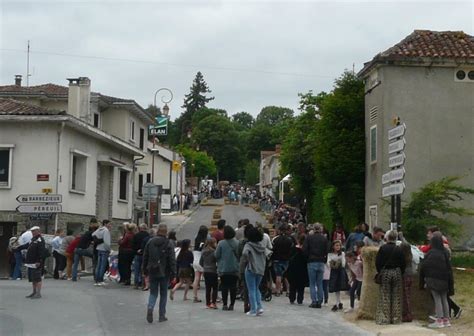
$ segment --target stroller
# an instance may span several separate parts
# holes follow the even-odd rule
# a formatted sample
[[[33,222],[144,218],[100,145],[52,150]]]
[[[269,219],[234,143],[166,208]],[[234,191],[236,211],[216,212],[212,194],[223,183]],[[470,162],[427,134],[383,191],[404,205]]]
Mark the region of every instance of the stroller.
[[[109,265],[108,270],[105,274],[105,277],[110,281],[114,281],[118,283],[120,280],[120,276],[118,272],[118,255],[116,252],[112,252],[109,257],[108,264]]]

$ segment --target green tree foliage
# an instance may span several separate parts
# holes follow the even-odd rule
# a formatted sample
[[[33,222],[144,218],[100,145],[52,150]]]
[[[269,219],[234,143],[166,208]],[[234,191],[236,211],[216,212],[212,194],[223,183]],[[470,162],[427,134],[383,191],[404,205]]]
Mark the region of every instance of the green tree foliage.
[[[249,160],[245,165],[245,174],[244,178],[247,185],[252,186],[256,185],[259,181],[259,162],[256,160]]]
[[[402,225],[405,236],[411,241],[420,243],[424,241],[427,227],[436,225],[443,233],[453,237],[458,237],[461,233],[461,226],[454,220],[457,218],[474,215],[474,210],[454,205],[454,203],[463,200],[466,195],[474,195],[474,189],[465,187],[458,184],[460,177],[446,177],[436,181],[427,184],[417,191],[412,193],[410,202],[403,207],[402,216]]]
[[[200,150],[206,151],[215,160],[219,173],[220,179],[225,179],[235,181],[242,177],[244,164],[241,159],[240,147],[238,141],[239,135],[231,121],[226,117],[221,115],[213,114],[206,117],[197,123],[193,130],[193,134],[192,141],[200,145]]]
[[[252,128],[255,122],[255,120],[252,115],[246,112],[239,112],[233,115],[232,116],[232,121],[238,130],[242,131],[244,130],[248,130]]]
[[[183,155],[189,167],[186,170],[186,174],[188,177],[192,175],[196,177],[205,177],[203,176],[215,177],[217,170],[215,162],[213,158],[208,155],[204,152],[195,150],[187,146],[183,145],[178,145],[175,149],[181,154]],[[194,167],[191,166],[194,164]]]
[[[264,124],[270,126],[274,126],[284,121],[292,119],[294,114],[294,111],[288,108],[282,107],[272,106],[268,106],[263,108],[259,114],[256,119],[256,124]]]
[[[335,187],[338,201],[340,208],[343,222],[348,228],[364,218],[365,156],[364,107],[364,83],[351,72],[346,71],[342,76],[335,81],[335,86],[332,92],[323,98],[319,112],[320,118],[317,127],[317,138],[315,152],[315,168],[322,182]]]
[[[226,111],[222,109],[218,109],[203,107],[196,111],[193,115],[191,120],[191,124],[193,128],[203,119],[211,115],[219,115],[224,117],[228,116]]]

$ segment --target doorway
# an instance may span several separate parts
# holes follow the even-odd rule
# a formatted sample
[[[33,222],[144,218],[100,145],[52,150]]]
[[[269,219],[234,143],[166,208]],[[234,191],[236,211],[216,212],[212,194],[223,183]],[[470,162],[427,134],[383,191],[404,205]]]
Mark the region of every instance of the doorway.
[[[9,278],[10,269],[9,254],[7,250],[9,242],[9,239],[13,236],[17,234],[17,222],[0,222],[0,278]]]

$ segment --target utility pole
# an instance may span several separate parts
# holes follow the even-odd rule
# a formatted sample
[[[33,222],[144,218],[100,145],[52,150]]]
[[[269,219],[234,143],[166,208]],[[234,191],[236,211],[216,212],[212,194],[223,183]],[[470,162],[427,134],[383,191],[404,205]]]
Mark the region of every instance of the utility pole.
[[[27,45],[27,65],[26,82],[26,86],[29,87],[29,78],[31,75],[29,70],[29,66],[30,50],[30,40],[28,40]]]

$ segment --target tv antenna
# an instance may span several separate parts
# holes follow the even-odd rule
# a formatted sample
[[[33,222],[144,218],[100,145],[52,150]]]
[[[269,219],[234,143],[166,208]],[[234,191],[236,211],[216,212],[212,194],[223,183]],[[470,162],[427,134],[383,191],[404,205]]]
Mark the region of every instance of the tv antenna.
[[[30,40],[28,40],[27,47],[27,65],[26,82],[26,86],[29,87],[29,77],[31,76],[29,68],[30,58]]]

